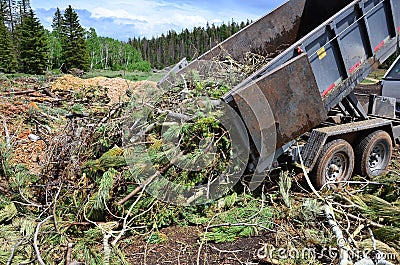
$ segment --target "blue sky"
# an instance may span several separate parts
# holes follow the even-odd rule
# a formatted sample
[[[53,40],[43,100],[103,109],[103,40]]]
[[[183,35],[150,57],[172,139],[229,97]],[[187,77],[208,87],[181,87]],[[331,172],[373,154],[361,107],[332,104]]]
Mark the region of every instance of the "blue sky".
[[[284,0],[266,0],[262,1],[250,0],[217,0],[211,1],[189,0],[114,0],[110,1],[100,0],[91,1],[73,0],[47,1],[49,0],[31,0],[31,5],[44,26],[49,29],[51,24],[52,18],[57,6],[62,11],[70,4],[79,15],[81,25],[86,28],[94,27],[100,36],[106,36],[122,40],[126,40],[130,37],[147,37],[158,36],[172,29],[179,32],[184,28],[192,28],[195,26],[205,26],[207,22],[217,24],[232,20],[239,22],[248,20],[255,20],[278,6],[284,2]]]

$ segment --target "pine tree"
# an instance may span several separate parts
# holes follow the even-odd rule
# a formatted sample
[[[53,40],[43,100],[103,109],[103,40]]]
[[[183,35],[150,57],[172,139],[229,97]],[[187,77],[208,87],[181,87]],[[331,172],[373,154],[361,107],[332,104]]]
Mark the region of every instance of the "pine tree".
[[[4,21],[4,17],[8,11],[7,12],[8,8],[8,5],[6,0],[0,0],[0,14],[3,18]]]
[[[51,68],[53,69],[60,68],[62,59],[62,47],[60,39],[60,34],[62,22],[62,15],[58,7],[57,7],[56,11],[53,17],[52,26],[52,31],[48,36],[50,48],[50,56],[49,60]]]
[[[16,4],[15,0],[7,0],[5,5],[6,7],[4,15],[4,22],[9,29],[10,29],[12,35],[14,32],[17,20]]]
[[[8,72],[12,72],[15,71],[16,67],[16,60],[14,52],[11,38],[7,28],[4,23],[4,18],[2,14],[0,14],[0,36],[2,36],[0,39],[0,71]]]
[[[58,7],[57,8],[52,21],[52,27],[53,31],[59,31],[61,29],[62,23],[62,15]]]
[[[19,14],[20,22],[18,23],[22,24],[22,21],[25,15],[27,15],[30,9],[31,9],[30,2],[29,0],[20,0],[16,2],[19,10]]]
[[[45,71],[47,66],[49,49],[48,46],[47,39],[45,35],[45,31],[39,20],[35,15],[31,8],[23,19],[23,23],[17,28],[18,41],[19,47],[19,64],[21,71],[25,73],[36,74],[41,74]]]
[[[62,45],[62,61],[64,65],[63,70],[69,70],[73,68],[76,68],[84,70],[88,70],[89,66],[89,57],[85,37],[85,31],[81,25],[80,26],[79,19],[77,13],[73,10],[70,5],[65,11],[62,20],[60,32],[60,37]]]

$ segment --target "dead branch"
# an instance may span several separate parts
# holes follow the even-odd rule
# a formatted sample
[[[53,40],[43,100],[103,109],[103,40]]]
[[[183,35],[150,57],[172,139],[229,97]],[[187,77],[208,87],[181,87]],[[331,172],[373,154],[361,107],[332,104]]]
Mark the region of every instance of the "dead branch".
[[[363,218],[361,218],[352,214],[348,213],[345,213],[341,211],[334,209],[334,211],[339,212],[339,213],[347,215],[351,220],[362,222],[368,225],[378,228],[382,228],[385,226],[380,224],[379,224],[370,220]]]
[[[30,102],[31,101],[38,102],[42,103],[43,102],[55,103],[60,102],[65,100],[63,99],[48,97],[29,97]]]
[[[332,231],[337,239],[337,243],[340,249],[339,254],[340,252],[340,259],[339,264],[342,265],[349,265],[353,263],[349,260],[349,251],[346,240],[343,235],[342,231],[339,227],[335,219],[334,213],[332,208],[331,205],[326,204],[325,207],[325,214]]]
[[[5,133],[7,146],[10,147],[10,141],[11,143],[10,136],[7,125],[6,121],[5,120],[3,121],[4,131]]]
[[[37,92],[37,90],[26,90],[22,91],[12,91],[4,93],[3,93],[0,95],[4,97],[11,96],[26,95]]]
[[[48,88],[44,88],[43,91],[43,93],[50,97],[58,99],[58,97],[54,94],[51,92],[50,91]]]
[[[111,110],[108,114],[109,115],[107,115],[98,123],[97,128],[99,128],[109,119],[120,109],[124,106],[124,103],[120,103],[118,104],[114,107]]]
[[[121,231],[113,241],[112,243],[111,243],[113,247],[115,246],[120,239],[124,234],[128,225],[128,219],[133,209],[142,197],[143,193],[143,191],[138,197],[135,202],[131,205],[124,219],[123,220],[123,226]]]
[[[158,170],[158,171],[143,182],[134,190],[124,198],[117,203],[118,206],[122,205],[127,201],[134,196],[145,187],[149,184],[157,177],[167,171],[184,153],[184,151],[181,151],[177,156],[172,159],[169,163],[160,170]]]
[[[40,229],[41,225],[42,225],[54,216],[51,215],[49,216],[39,223],[38,224],[36,227],[34,235],[34,240],[33,245],[37,258],[38,262],[42,265],[46,265],[45,264],[41,257],[40,251],[38,245],[38,236]]]
[[[70,265],[71,261],[72,250],[73,244],[74,243],[68,243],[67,248],[66,261],[66,265]]]
[[[61,234],[57,221],[56,210],[56,206],[58,198],[62,188],[62,183],[61,183],[56,195],[54,199],[52,213],[53,213],[54,223],[56,230],[58,234]]]
[[[25,238],[22,238],[13,248],[11,251],[11,252],[10,256],[6,264],[7,265],[11,265],[12,263],[12,261],[14,257],[15,252],[20,245],[24,242]]]

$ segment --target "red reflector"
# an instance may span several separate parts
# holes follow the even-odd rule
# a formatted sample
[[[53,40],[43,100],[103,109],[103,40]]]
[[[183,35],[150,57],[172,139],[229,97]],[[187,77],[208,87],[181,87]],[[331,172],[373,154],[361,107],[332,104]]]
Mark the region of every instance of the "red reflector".
[[[359,62],[353,66],[353,67],[349,69],[349,72],[352,73],[359,67],[361,66],[362,62],[361,61]]]
[[[385,41],[383,41],[377,45],[374,49],[374,52],[376,52],[381,48],[382,48],[383,45],[384,47]]]
[[[322,93],[322,97],[323,97],[329,93],[335,86],[335,84],[333,84]]]

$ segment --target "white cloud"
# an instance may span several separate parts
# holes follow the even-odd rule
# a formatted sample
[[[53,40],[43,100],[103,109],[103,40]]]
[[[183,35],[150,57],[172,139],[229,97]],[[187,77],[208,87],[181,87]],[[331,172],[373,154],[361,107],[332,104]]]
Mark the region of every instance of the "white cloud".
[[[139,35],[149,37],[159,35],[171,29],[178,30],[185,28],[192,28],[196,26],[205,25],[212,18],[208,10],[201,10],[193,11],[194,7],[189,5],[180,5],[168,3],[161,1],[139,0],[133,5],[129,5],[126,3],[119,5],[125,7],[125,9],[115,8],[97,7],[92,10],[92,17],[97,19],[104,18],[113,18],[114,22],[118,24],[128,25],[132,24]]]
[[[76,10],[81,11],[79,14],[82,25],[86,27],[94,27],[98,31],[99,35],[122,39],[126,40],[129,37],[148,37],[157,36],[170,30],[174,30],[178,32],[185,28],[191,29],[198,26],[205,26],[206,22],[218,24],[222,22],[227,22],[233,19],[237,22],[245,21],[248,19],[253,20],[268,12],[272,7],[276,6],[284,0],[264,1],[219,0],[215,1],[205,0],[201,1],[195,0],[102,0],[91,1],[71,0],[58,0],[54,1],[36,0],[31,2],[34,9],[41,9],[41,15],[46,17],[40,17],[43,23],[49,23],[49,16],[54,16],[54,11],[49,15],[49,9],[58,7],[63,11],[69,4]]]

